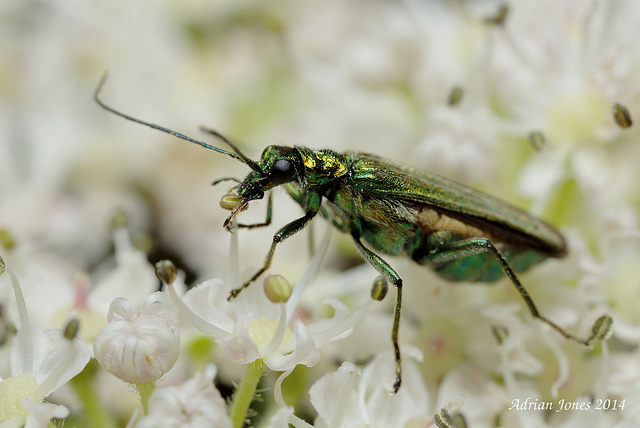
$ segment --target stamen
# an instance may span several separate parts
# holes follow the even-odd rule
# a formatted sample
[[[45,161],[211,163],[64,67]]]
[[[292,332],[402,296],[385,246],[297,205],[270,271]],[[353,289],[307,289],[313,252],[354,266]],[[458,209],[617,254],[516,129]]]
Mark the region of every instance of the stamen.
[[[618,103],[615,103],[613,107],[613,115],[616,122],[621,128],[626,129],[632,126],[633,122],[631,118],[627,108],[625,106]]]
[[[610,374],[611,360],[610,352],[608,348],[608,343],[605,341],[601,341],[601,349],[602,353],[601,358],[601,366],[599,376],[595,383],[594,388],[594,401],[600,398],[603,402],[607,398],[608,394],[608,386]]]
[[[20,285],[16,276],[11,270],[6,270],[10,277],[12,284],[18,309],[20,322],[20,327],[18,331],[18,336],[22,344],[24,360],[23,370],[24,374],[33,375],[34,364],[33,357],[33,345],[29,319],[25,301]]]
[[[312,334],[313,338],[316,343],[325,343],[340,336],[353,328],[362,317],[366,311],[368,307],[372,304],[373,300],[367,300],[363,306],[357,310],[350,316],[327,329]]]
[[[372,299],[377,301],[381,301],[385,298],[388,291],[388,283],[386,279],[382,276],[378,276],[374,281],[371,292]]]
[[[240,279],[239,256],[239,244],[238,235],[237,220],[233,218],[231,225],[230,231],[231,237],[230,237],[229,260],[229,270],[228,274],[229,278],[229,282],[232,289],[234,289],[240,286]]]
[[[0,245],[6,249],[7,250],[11,250],[15,245],[15,241],[11,233],[6,229],[0,229]],[[2,271],[0,271],[0,274],[2,274]]]
[[[453,106],[459,103],[461,100],[464,94],[464,90],[462,87],[458,86],[454,86],[451,91],[448,98],[448,104],[449,106]]]
[[[123,227],[119,227],[114,230],[113,237],[116,256],[119,254],[121,255],[127,252],[128,249],[132,248],[131,239],[130,241],[129,232]]]
[[[584,37],[583,46],[583,69],[590,67],[599,54],[608,44],[612,34],[615,33],[611,29],[616,27],[615,18],[615,14],[620,2],[615,0],[608,1],[592,1],[584,24],[583,37]]]
[[[457,428],[468,428],[468,425],[466,419],[462,413],[456,413],[452,415],[454,423]]]
[[[76,317],[68,320],[68,321],[63,330],[63,337],[68,340],[63,340],[57,347],[59,357],[56,360],[52,367],[52,369],[48,375],[40,384],[40,390],[43,394],[45,396],[55,389],[57,384],[75,359],[77,351],[72,339],[67,334],[71,335],[75,331],[74,338],[79,328],[79,323]]]
[[[500,359],[499,366],[502,377],[507,391],[513,398],[518,399],[520,395],[514,372],[509,364],[508,351],[505,342],[508,336],[504,334],[504,337],[500,331],[502,329],[507,330],[502,326],[492,326],[492,329],[500,345],[499,350]],[[520,423],[520,425],[524,427],[528,426],[523,412],[516,412],[516,416]]]
[[[161,260],[155,264],[155,272],[158,279],[165,284],[168,285],[173,283],[177,277],[177,270],[175,266],[171,261],[167,260]]]
[[[283,408],[287,407],[283,397],[282,390],[282,384],[284,380],[292,373],[293,369],[289,369],[281,374],[277,379],[274,385],[274,400],[278,408]],[[291,414],[288,419],[288,423],[292,425],[296,428],[315,428],[309,424],[305,421],[299,418],[293,414]]]
[[[128,213],[124,209],[118,208],[114,213],[111,218],[110,223],[110,228],[114,230],[120,228],[124,227],[128,224],[130,219]]]
[[[433,419],[436,426],[440,428],[457,428],[454,420],[450,413],[446,409],[442,408],[434,412],[434,417]]]
[[[539,131],[534,131],[529,134],[529,139],[532,146],[536,151],[541,151],[544,147],[546,144],[546,139],[543,133]]]
[[[326,229],[323,239],[311,260],[307,269],[300,280],[296,284],[293,289],[291,296],[286,304],[288,316],[287,323],[289,322],[306,288],[316,276],[320,268],[328,249],[333,229],[332,220],[332,216],[328,217],[326,223]]]
[[[498,10],[495,15],[485,18],[484,22],[490,25],[494,25],[499,27],[503,27],[507,17],[509,10],[509,6],[505,4],[501,4]]]
[[[173,285],[169,284],[166,289],[179,312],[189,320],[191,324],[203,333],[216,339],[221,339],[229,337],[230,333],[209,323],[197,314],[188,306],[184,302],[181,297],[177,295]]]
[[[63,336],[65,339],[72,340],[76,338],[79,330],[79,321],[77,317],[73,314],[69,319],[63,329]]]
[[[505,327],[501,325],[493,325],[491,326],[492,332],[497,341],[499,345],[502,345],[508,336],[508,329]]]
[[[276,352],[279,348],[282,343],[285,333],[287,324],[286,323],[286,305],[283,303],[279,303],[278,306],[280,314],[279,313],[278,324],[276,330],[272,338],[266,347],[261,353],[264,355],[270,355]]]
[[[222,196],[220,200],[220,205],[223,209],[231,211],[235,209],[240,203],[242,199],[240,196],[233,194],[227,194],[223,196]]]
[[[353,370],[348,370],[348,381],[343,382],[338,392],[338,397],[336,402],[340,404],[333,414],[333,417],[328,426],[335,427],[342,426],[342,422],[346,413],[348,407],[350,403],[349,396],[350,395],[354,380],[354,374]],[[364,399],[364,394],[357,394],[362,399]]]
[[[282,392],[282,384],[284,380],[293,372],[293,368],[282,373],[277,379],[274,385],[274,400],[277,406],[281,408],[286,406]]]
[[[558,365],[558,377],[551,387],[551,394],[555,400],[558,396],[558,391],[562,386],[566,384],[570,376],[570,365],[567,357],[563,351],[561,350],[556,341],[546,335],[542,335],[542,338],[556,358]]]
[[[232,209],[231,213],[223,223],[223,227],[229,231],[234,227],[233,223],[238,213],[246,209],[249,200],[242,198],[240,202]]]
[[[611,337],[613,333],[613,328],[612,326],[613,322],[612,318],[608,315],[602,315],[595,321],[592,327],[592,337],[587,341],[590,341],[594,338],[600,341],[605,341]]]
[[[289,282],[282,275],[276,274],[268,275],[264,280],[264,291],[267,298],[273,303],[285,303],[290,297],[292,292],[292,288]]]

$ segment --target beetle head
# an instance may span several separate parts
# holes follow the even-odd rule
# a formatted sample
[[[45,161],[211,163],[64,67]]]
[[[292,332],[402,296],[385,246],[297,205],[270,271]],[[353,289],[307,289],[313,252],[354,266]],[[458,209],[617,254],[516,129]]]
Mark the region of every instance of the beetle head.
[[[303,175],[302,165],[302,161],[298,152],[295,148],[284,146],[277,146],[273,145],[267,147],[263,152],[259,163],[244,161],[253,169],[237,187],[236,190],[241,199],[224,223],[225,228],[229,228],[229,223],[250,201],[263,198],[266,191],[283,184],[297,180]]]

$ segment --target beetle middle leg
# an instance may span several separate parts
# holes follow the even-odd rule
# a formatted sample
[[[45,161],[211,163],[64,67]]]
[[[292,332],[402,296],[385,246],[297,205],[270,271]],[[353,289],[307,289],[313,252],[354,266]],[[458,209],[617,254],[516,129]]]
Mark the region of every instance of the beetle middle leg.
[[[391,338],[394,349],[396,365],[396,378],[393,385],[393,391],[395,395],[401,386],[401,356],[398,341],[402,299],[402,287],[403,281],[395,270],[385,261],[362,244],[358,235],[352,234],[357,248],[365,259],[371,265],[383,276],[389,281],[395,285],[397,293],[396,302],[394,312],[394,318]]]
[[[589,346],[593,337],[586,340],[571,334],[555,323],[541,314],[526,290],[517,277],[514,271],[505,257],[488,238],[469,238],[457,241],[445,243],[424,258],[436,266],[444,265],[461,257],[491,253],[497,261],[505,274],[516,288],[526,304],[532,316],[544,322],[567,339],[574,341],[585,346]]]

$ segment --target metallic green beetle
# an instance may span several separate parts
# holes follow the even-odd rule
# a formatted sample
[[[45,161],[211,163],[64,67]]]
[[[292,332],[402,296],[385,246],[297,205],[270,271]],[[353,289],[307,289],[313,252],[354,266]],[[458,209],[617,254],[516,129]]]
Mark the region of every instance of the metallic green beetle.
[[[418,263],[429,266],[444,278],[453,281],[492,282],[506,275],[518,290],[533,316],[543,321],[568,339],[587,345],[595,338],[582,339],[567,332],[555,323],[541,315],[516,275],[548,257],[562,258],[566,253],[566,245],[562,236],[550,225],[497,199],[441,177],[419,172],[370,154],[350,152],[338,153],[329,149],[313,150],[305,147],[269,146],[263,151],[259,163],[251,160],[226,138],[214,130],[204,129],[229,145],[234,152],[223,150],[166,128],[128,116],[102,103],[98,96],[104,81],[103,77],[93,96],[101,107],[128,120],[165,132],[241,161],[253,170],[237,184],[236,191],[239,199],[223,226],[230,229],[232,221],[252,200],[261,199],[274,187],[283,186],[305,211],[303,216],[287,224],[276,232],[262,267],[238,288],[232,290],[229,299],[234,298],[269,268],[277,245],[304,228],[319,212],[330,217],[338,229],[351,235],[360,253],[382,276],[396,286],[397,294],[391,338],[395,352],[396,376],[393,389],[396,393],[401,384],[401,359],[398,341],[403,281],[396,271],[376,253],[406,255]],[[269,193],[267,215],[265,223],[237,226],[250,228],[268,225],[271,221],[272,201]]]

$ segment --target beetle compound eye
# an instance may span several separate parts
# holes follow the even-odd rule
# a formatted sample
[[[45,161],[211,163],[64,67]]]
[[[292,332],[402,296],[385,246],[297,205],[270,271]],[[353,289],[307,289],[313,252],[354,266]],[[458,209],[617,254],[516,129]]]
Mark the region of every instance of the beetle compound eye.
[[[271,168],[269,175],[269,179],[273,184],[278,185],[285,183],[291,180],[295,172],[295,169],[292,162],[287,159],[280,159],[275,162]]]

